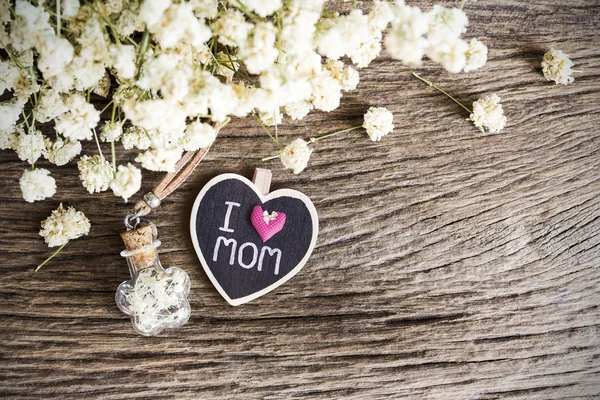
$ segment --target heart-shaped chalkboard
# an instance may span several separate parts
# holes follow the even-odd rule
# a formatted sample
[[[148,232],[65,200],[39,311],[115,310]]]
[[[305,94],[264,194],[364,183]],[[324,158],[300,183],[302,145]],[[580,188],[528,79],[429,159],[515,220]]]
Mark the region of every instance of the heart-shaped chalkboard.
[[[301,192],[288,189],[277,190],[262,196],[251,181],[237,174],[222,174],[212,179],[201,191],[195,201],[192,211],[190,228],[193,244],[204,270],[221,295],[232,305],[240,305],[263,295],[283,284],[301,270],[315,247],[318,231],[318,217],[312,201]],[[258,220],[256,205],[261,207],[264,221]]]

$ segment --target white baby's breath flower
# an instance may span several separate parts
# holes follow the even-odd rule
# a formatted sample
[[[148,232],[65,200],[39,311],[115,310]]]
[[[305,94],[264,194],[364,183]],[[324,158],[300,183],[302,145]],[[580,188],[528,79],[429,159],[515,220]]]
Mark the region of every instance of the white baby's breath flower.
[[[393,115],[390,111],[383,107],[370,107],[364,116],[363,129],[364,127],[372,141],[379,141],[382,137],[387,135],[394,129],[393,120]]]
[[[183,150],[181,147],[162,147],[158,148],[151,148],[144,152],[139,154],[134,161],[141,163],[143,168],[154,171],[158,171],[173,172],[176,164],[182,156]]]
[[[79,0],[61,0],[62,11],[62,15],[69,18],[74,17],[77,15],[80,8],[80,5]]]
[[[74,54],[74,49],[71,43],[66,38],[59,38],[53,35],[48,35],[36,45],[39,55],[37,62],[37,67],[40,71],[45,79],[48,79],[64,71],[73,58]]]
[[[285,147],[280,156],[281,161],[285,168],[293,169],[294,174],[298,174],[305,169],[309,160],[312,150],[308,147],[308,143],[302,139],[297,138]]]
[[[368,15],[368,24],[371,31],[378,32],[385,30],[394,17],[393,11],[391,6],[389,2],[385,1],[375,0],[372,8]]]
[[[287,7],[282,12],[282,28],[280,34],[280,41],[282,50],[289,55],[299,55],[314,51],[314,38],[316,31],[316,25],[320,17],[323,3],[322,0],[307,2],[298,0],[287,3]]]
[[[123,110],[127,118],[135,125],[148,131],[155,131],[161,136],[172,138],[180,137],[186,129],[186,113],[181,104],[168,102],[161,99],[147,100],[138,102],[132,99],[127,101],[123,105]]]
[[[271,111],[263,112],[259,113],[259,116],[264,125],[269,126],[273,126],[281,124],[283,120],[283,114],[278,110],[275,110]]]
[[[247,8],[262,17],[266,17],[273,14],[273,13],[283,6],[281,0],[245,0],[244,3]]]
[[[237,108],[237,98],[231,85],[222,83],[215,76],[209,76],[205,81],[205,86],[203,87],[201,92],[208,98],[208,106],[211,112],[211,120],[217,122],[223,122],[227,117],[230,114]]]
[[[544,56],[542,63],[542,68],[544,76],[548,80],[552,80],[557,84],[562,84],[566,85],[574,82],[574,78],[571,76],[573,72],[571,68],[574,64],[570,59],[569,56],[562,51],[551,48]]]
[[[66,137],[75,140],[88,140],[92,139],[93,135],[92,129],[95,128],[100,119],[100,115],[93,105],[87,102],[85,98],[81,94],[75,93],[68,97],[64,102],[65,106],[69,110],[55,119],[55,130]]]
[[[8,130],[13,129],[21,114],[23,110],[25,102],[16,98],[11,100],[0,103],[0,130]]]
[[[10,23],[12,18],[11,17],[10,3],[8,2],[3,2],[1,3],[0,4],[0,25],[8,23]]]
[[[95,155],[91,157],[85,155],[78,161],[77,165],[80,173],[79,177],[82,181],[83,186],[87,189],[89,193],[101,192],[107,190],[113,177],[113,173],[112,168],[109,162],[99,155]]]
[[[41,4],[37,7],[29,2],[22,0],[16,0],[14,10],[16,17],[15,21],[11,26],[11,33],[10,37],[12,41],[12,46],[19,52],[27,50],[42,42],[43,37],[54,34],[52,27],[49,22],[49,15]]]
[[[190,4],[194,5],[194,12],[197,18],[214,19],[218,15],[219,7],[219,0],[190,0]]]
[[[33,69],[29,69],[25,70],[21,69],[19,77],[15,83],[14,89],[17,101],[22,102],[20,103],[25,104],[31,95],[38,92],[41,89],[37,81],[37,76]]]
[[[466,64],[464,68],[464,72],[469,72],[477,69],[481,67],[486,63],[488,51],[487,46],[477,39],[471,39],[465,55],[466,55]]]
[[[391,23],[391,28],[384,40],[386,48],[392,57],[399,60],[405,64],[411,66],[420,66],[428,44],[427,40],[424,36],[428,31],[430,18],[428,13],[423,13],[420,8],[407,6],[402,3],[398,3],[393,6],[394,14],[394,18]]]
[[[88,234],[91,226],[90,222],[83,213],[72,207],[65,209],[61,203],[57,209],[52,212],[50,216],[41,222],[41,229],[39,233],[45,240],[49,247],[54,247],[63,245],[72,240]]]
[[[359,45],[352,50],[350,56],[353,63],[356,64],[357,68],[364,68],[368,66],[380,53],[382,48],[381,43],[381,37],[377,36],[373,36],[359,43]]]
[[[47,122],[52,120],[61,114],[65,113],[67,109],[59,93],[55,90],[51,88],[43,91],[37,108],[36,119],[41,122]]]
[[[35,163],[44,152],[46,149],[46,144],[44,138],[40,130],[32,129],[31,133],[22,132],[18,137],[15,150],[18,156],[21,160],[26,161],[31,164]]]
[[[175,47],[179,43],[185,43],[195,48],[200,48],[207,41],[211,38],[211,31],[202,21],[195,17],[193,10],[194,6],[186,2],[176,4],[171,4],[157,20],[153,16],[147,26],[150,32],[154,34],[154,38],[164,50]]]
[[[123,134],[121,141],[123,147],[127,150],[131,149],[135,147],[141,150],[145,150],[149,148],[151,144],[151,140],[149,134],[142,128],[133,125],[128,127]]]
[[[248,115],[254,108],[257,100],[256,93],[258,89],[244,85],[243,83],[232,84],[232,88],[235,94],[236,100],[236,108],[232,110],[232,115],[239,117],[244,117]]]
[[[165,53],[149,59],[144,63],[143,73],[137,83],[138,86],[144,89],[158,91],[163,87],[172,75],[173,71],[179,68],[179,61],[177,58]]]
[[[328,73],[323,73],[316,76],[311,80],[312,88],[312,102],[315,108],[327,112],[331,111],[339,107],[341,96],[341,86],[336,79],[332,78]]]
[[[80,91],[95,87],[105,74],[105,68],[109,65],[111,60],[109,46],[109,42],[107,39],[107,34],[103,27],[99,18],[94,17],[87,20],[83,31],[81,35],[77,40],[81,48],[79,55],[74,58],[67,70],[73,75],[75,88]]]
[[[102,127],[100,133],[100,139],[105,142],[109,142],[118,141],[121,137],[123,132],[121,123],[118,121],[107,121]]]
[[[52,163],[58,166],[61,166],[66,164],[80,154],[82,147],[80,141],[72,141],[68,139],[64,140],[61,138],[57,138],[53,145],[48,148],[46,152],[45,157]]]
[[[135,31],[143,31],[145,27],[145,22],[140,19],[138,15],[139,9],[139,5],[135,3],[131,3],[120,15],[117,20],[115,26],[117,32],[124,36],[128,36],[132,35]]]
[[[105,71],[103,75],[98,81],[92,89],[93,93],[100,95],[98,96],[106,97],[109,95],[110,91],[111,83],[110,76],[108,72],[109,71]]]
[[[269,68],[275,61],[278,51],[274,46],[276,38],[276,31],[272,23],[268,22],[266,23],[260,23],[256,24],[248,38],[240,49],[239,54],[244,60],[244,64],[251,74],[259,74]]]
[[[147,0],[142,2],[139,12],[139,19],[144,22],[148,25],[153,25],[157,23],[161,18],[165,11],[171,6],[172,2],[171,0]]]
[[[125,202],[140,189],[141,185],[142,175],[141,170],[128,162],[127,166],[121,165],[118,166],[116,174],[110,183],[110,186],[116,196],[124,197]]]
[[[312,103],[305,101],[297,101],[299,102],[288,103],[284,108],[285,112],[291,119],[296,120],[302,120],[310,111],[313,108]]]
[[[217,36],[220,43],[227,46],[239,47],[244,44],[253,26],[253,25],[247,22],[244,16],[240,11],[234,9],[230,9],[216,20],[213,26],[213,33]]]
[[[216,131],[212,125],[198,121],[194,121],[187,127],[184,135],[180,143],[185,151],[195,151],[199,149],[208,147],[212,144],[216,137]]]
[[[362,43],[371,36],[368,24],[368,16],[364,15],[360,9],[354,9],[349,14],[335,18],[325,19],[320,26],[320,31],[317,40],[319,54],[335,60],[345,55],[351,56]]]
[[[16,82],[19,78],[20,74],[19,68],[10,61],[0,61],[0,95],[4,93],[6,89],[7,90],[12,90],[15,86]]]
[[[437,46],[437,43],[446,42],[451,42],[459,38],[462,33],[466,32],[466,27],[468,24],[468,18],[465,12],[457,8],[447,8],[437,4],[435,4],[430,12],[430,23],[427,37],[433,47]]]
[[[504,115],[502,106],[500,103],[500,97],[495,94],[485,96],[484,98],[478,100],[473,103],[473,112],[470,116],[471,121],[483,132],[498,133],[503,129],[508,119]]]
[[[56,184],[54,178],[50,176],[50,171],[45,169],[37,168],[33,170],[25,170],[19,182],[23,197],[26,201],[31,203],[35,201],[43,200],[46,198],[52,197],[56,191]]]
[[[11,128],[7,130],[0,130],[0,149],[2,150],[9,149],[16,150],[18,146],[19,135],[23,132],[23,128],[19,125]]]
[[[130,79],[134,77],[137,70],[136,63],[136,49],[131,45],[120,45],[111,47],[110,51],[111,55],[111,64],[120,78],[123,79]]]
[[[344,68],[344,64],[338,60],[327,60],[324,66],[325,69],[327,69],[332,77],[337,80],[340,85],[342,90],[346,91],[355,90],[359,81],[359,74],[354,68],[350,67]]]
[[[463,39],[455,39],[451,41],[441,41],[429,47],[427,53],[428,57],[440,64],[447,70],[452,73],[459,73],[465,68],[467,60],[466,56],[469,46]]]

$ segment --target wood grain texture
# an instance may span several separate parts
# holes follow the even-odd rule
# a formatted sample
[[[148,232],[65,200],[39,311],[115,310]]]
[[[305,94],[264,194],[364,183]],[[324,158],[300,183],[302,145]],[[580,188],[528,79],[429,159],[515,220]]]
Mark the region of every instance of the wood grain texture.
[[[481,0],[466,7],[470,20],[468,36],[481,38],[490,48],[488,65],[473,74],[450,75],[427,62],[419,71],[467,103],[493,91],[501,96],[509,122],[502,134],[481,136],[458,106],[410,76],[411,70],[384,56],[362,73],[358,90],[347,95],[336,112],[313,114],[300,123],[287,123],[279,129],[286,141],[358,125],[369,105],[386,106],[395,114],[396,131],[379,143],[370,142],[360,130],[317,145],[308,170],[297,176],[283,170],[277,161],[259,162],[276,150],[252,119],[234,120],[223,132],[192,178],[150,215],[160,229],[162,264],[186,269],[192,279],[192,318],[186,326],[154,338],[139,337],[114,302],[114,290],[128,275],[119,237],[127,207],[109,193],[90,196],[80,184],[75,165],[52,169],[60,187],[52,200],[31,204],[23,202],[17,182],[25,166],[10,152],[1,152],[0,249],[3,276],[0,282],[0,393],[5,398],[202,399],[370,399],[393,398],[430,399],[600,399],[600,66],[600,1],[552,1]],[[256,165],[274,170],[272,189],[287,187],[305,192],[314,202],[320,217],[321,232],[311,261],[287,284],[254,302],[235,308],[228,305],[212,287],[194,254],[188,231],[191,204],[203,184],[218,173],[235,172],[250,177]],[[71,242],[57,259],[35,274],[32,268],[49,253],[38,234],[39,224],[62,200],[85,212],[93,224],[89,237]],[[571,86],[556,86],[541,76],[540,58],[552,45],[567,52],[582,71]],[[144,190],[158,182],[160,174],[145,173]],[[413,2],[429,9],[430,0]],[[133,153],[119,153],[122,160]]]

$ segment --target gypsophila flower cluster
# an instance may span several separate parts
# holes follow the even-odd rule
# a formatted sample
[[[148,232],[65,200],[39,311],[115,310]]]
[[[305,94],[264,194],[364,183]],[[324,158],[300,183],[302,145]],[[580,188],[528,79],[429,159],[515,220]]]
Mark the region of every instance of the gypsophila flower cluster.
[[[286,168],[292,169],[295,174],[298,174],[306,168],[312,151],[308,146],[308,143],[302,139],[297,138],[284,148],[280,156],[281,161]]]
[[[495,94],[490,94],[478,100],[473,103],[473,111],[470,117],[473,122],[482,132],[488,133],[497,133],[503,129],[508,119],[504,115],[503,107],[500,103],[500,97]]]
[[[117,168],[117,172],[110,183],[110,186],[116,196],[120,196],[127,202],[129,198],[139,190],[141,186],[142,176],[141,170],[128,162],[127,166],[121,165]]]
[[[38,168],[33,170],[25,170],[19,182],[23,197],[28,202],[32,202],[42,200],[46,198],[51,197],[55,194],[56,188],[55,179],[50,176],[50,171],[44,169]]]
[[[61,246],[72,240],[88,234],[91,226],[89,221],[82,212],[78,211],[72,207],[64,208],[61,203],[57,209],[52,212],[50,216],[41,223],[41,229],[39,233],[45,240],[49,247]]]
[[[461,38],[468,24],[467,15],[460,9],[436,5],[428,12],[399,0],[394,2],[375,0],[369,13],[356,8],[343,15],[328,10],[325,0],[179,0],[121,0],[117,1],[85,0],[64,0],[57,2],[16,0],[0,6],[0,44],[8,56],[0,61],[0,94],[11,92],[13,96],[0,104],[0,148],[15,150],[19,158],[33,165],[42,157],[58,166],[69,163],[81,153],[81,141],[97,141],[98,154],[85,154],[77,161],[83,186],[91,193],[104,191],[111,187],[116,195],[128,199],[139,189],[139,169],[129,164],[117,167],[115,146],[139,151],[135,159],[143,168],[156,171],[172,171],[184,152],[208,148],[216,138],[219,129],[229,118],[252,116],[268,131],[290,119],[301,120],[312,111],[329,112],[338,108],[343,94],[356,89],[360,78],[359,69],[367,67],[381,52],[384,45],[392,57],[407,65],[420,65],[425,56],[452,72],[471,71],[482,66],[487,58],[487,47],[475,38],[468,42]],[[304,169],[311,151],[295,140],[280,157],[284,165],[297,173]],[[376,141],[392,129],[391,120],[385,113],[374,114],[365,126],[370,137]],[[27,183],[27,199],[40,199],[51,195],[46,185]],[[40,123],[52,123],[57,137],[48,138],[37,128]],[[102,111],[89,101],[91,96],[105,96],[107,104]],[[105,158],[101,151],[108,146],[112,157]],[[103,111],[111,117],[101,122]]]
[[[113,177],[113,172],[110,164],[103,156],[99,155],[90,156],[84,155],[77,163],[80,175],[79,176],[82,181],[83,185],[88,191],[90,193],[101,192],[107,190]]]
[[[560,50],[550,49],[544,56],[541,64],[543,73],[547,80],[552,80],[557,84],[561,84],[566,85],[574,82],[574,78],[571,76],[573,72],[571,68],[574,64],[570,59],[569,56]]]
[[[370,107],[366,114],[364,116],[364,120],[363,127],[365,128],[368,135],[372,141],[379,141],[382,137],[387,135],[394,129],[393,120],[393,116],[391,112],[385,108],[381,107]]]

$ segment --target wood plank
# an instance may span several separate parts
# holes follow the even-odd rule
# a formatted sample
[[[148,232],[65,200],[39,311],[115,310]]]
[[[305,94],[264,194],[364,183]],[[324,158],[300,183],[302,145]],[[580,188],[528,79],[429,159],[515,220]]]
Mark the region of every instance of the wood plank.
[[[457,105],[410,76],[411,70],[384,55],[361,73],[359,88],[343,98],[341,108],[331,113],[314,113],[301,122],[288,122],[278,130],[285,143],[298,136],[306,138],[358,125],[369,105],[388,107],[394,114],[396,130],[382,141],[373,144],[360,130],[317,144],[308,169],[298,176],[284,170],[278,161],[260,162],[277,150],[252,119],[236,119],[226,127],[191,179],[151,214],[163,243],[160,249],[163,265],[185,268],[192,280],[192,316],[188,325],[155,338],[138,337],[114,303],[114,290],[128,275],[119,236],[123,217],[130,207],[109,193],[89,195],[79,182],[75,164],[53,169],[59,188],[52,200],[33,204],[23,202],[17,183],[25,166],[12,152],[1,151],[0,258],[3,262],[0,284],[0,396],[13,399],[42,398],[165,399],[169,398],[362,399],[394,398],[433,399],[590,399],[600,397],[600,102],[600,2],[577,0],[566,3],[551,1],[481,0],[466,6],[470,20],[468,37],[479,37],[490,46],[489,63],[480,71],[452,76],[427,62],[419,72],[468,103],[488,93],[499,93],[510,122],[500,135],[480,135]],[[311,260],[289,283],[245,306],[230,307],[212,287],[195,256],[187,228],[193,200],[205,182],[221,172],[237,172],[250,178],[255,166],[273,170],[272,190],[287,187],[305,192],[319,211],[321,233]],[[89,237],[70,243],[57,259],[35,274],[32,268],[49,253],[38,233],[39,223],[62,201],[83,210],[93,223]],[[571,86],[557,86],[542,77],[540,64],[543,53],[552,46],[565,50],[583,72]],[[144,172],[143,193],[159,181],[161,174]],[[134,152],[118,151],[119,160],[132,159]],[[352,4],[339,1],[334,7],[344,11]],[[87,143],[83,152],[94,153],[94,144]],[[429,9],[431,0],[414,3]]]

